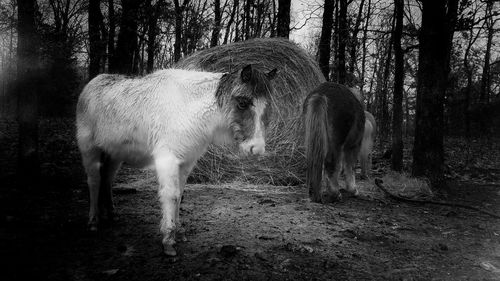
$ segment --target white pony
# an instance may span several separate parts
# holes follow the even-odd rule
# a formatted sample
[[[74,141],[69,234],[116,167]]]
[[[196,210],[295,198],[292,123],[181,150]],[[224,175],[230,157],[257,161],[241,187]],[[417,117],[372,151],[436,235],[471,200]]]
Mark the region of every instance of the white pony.
[[[77,139],[88,181],[90,197],[89,228],[95,232],[101,219],[110,219],[113,214],[111,183],[122,162],[140,167],[154,167],[159,181],[159,197],[162,209],[161,230],[163,237],[164,254],[177,255],[174,246],[177,232],[183,236],[183,231],[179,219],[179,207],[186,180],[197,161],[205,152],[209,144],[235,141],[245,154],[263,154],[265,150],[265,132],[269,119],[271,86],[269,81],[276,76],[276,68],[266,74],[248,65],[241,70],[233,73],[213,73],[175,69],[161,70],[141,78],[130,78],[120,75],[102,74],[90,81],[83,90],[78,100],[76,116]]]

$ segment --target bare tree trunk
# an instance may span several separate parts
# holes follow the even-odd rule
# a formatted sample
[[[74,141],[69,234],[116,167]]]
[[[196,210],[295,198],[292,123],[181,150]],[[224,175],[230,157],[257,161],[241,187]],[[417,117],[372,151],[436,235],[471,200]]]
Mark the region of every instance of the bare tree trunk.
[[[474,33],[474,27],[475,26],[471,25],[469,31],[470,33],[468,43],[466,47],[463,61],[464,69],[467,79],[465,90],[465,100],[463,108],[465,120],[464,119],[465,127],[465,134],[466,138],[470,138],[471,134],[471,118],[470,113],[471,105],[472,101],[471,101],[473,82],[473,70],[470,64],[469,57],[472,48],[474,44],[477,40],[481,32],[479,29],[475,36]]]
[[[409,96],[407,92],[403,91],[404,92],[405,108],[405,137],[407,137],[409,136],[410,128],[410,105],[409,107],[410,102],[409,100]]]
[[[357,43],[358,45],[357,37],[360,30],[360,27],[362,18],[362,14],[365,0],[361,0],[360,5],[359,3],[359,8],[354,27],[353,28],[353,32],[352,37],[350,41],[350,56],[349,71],[350,73],[354,73],[357,59],[356,52],[357,54]]]
[[[449,70],[450,57],[452,46],[452,41],[457,14],[458,0],[427,0],[422,2],[423,7],[422,18],[422,25],[419,37],[419,66],[417,76],[417,95],[415,139],[413,153],[413,176],[425,176],[429,178],[433,187],[438,188],[444,185],[444,176],[443,121],[444,103],[444,98]]]
[[[366,42],[368,37],[367,35],[370,17],[371,15],[371,0],[368,0],[367,6],[366,19],[365,25],[363,29],[362,50],[362,59],[361,68],[360,83],[359,87],[363,97],[364,99],[364,90],[363,92],[364,86],[364,82],[366,70],[366,62],[367,50],[367,46]]]
[[[335,0],[334,9],[333,35],[333,36],[330,47],[332,52],[331,56],[333,59],[333,66],[331,70],[330,77],[333,81],[338,81],[338,75],[337,73],[338,67],[336,66],[338,58],[338,53],[339,47],[338,49],[339,35],[340,34],[339,27],[339,0]]]
[[[138,41],[137,46],[135,49],[132,62],[132,73],[135,74],[140,74],[142,75],[144,70],[143,57],[145,43],[144,41],[147,31],[147,26],[143,26],[141,31],[138,30]]]
[[[334,5],[334,0],[325,0],[323,17],[322,24],[322,30],[319,44],[318,49],[318,62],[321,70],[326,80],[329,80],[330,66],[330,46],[332,34]]]
[[[174,53],[174,62],[178,62],[181,57],[181,51],[182,45],[181,43],[183,39],[182,36],[182,28],[183,12],[185,8],[189,3],[190,0],[184,0],[182,6],[179,4],[179,0],[174,0],[175,14],[175,32]]]
[[[375,94],[375,111],[378,122],[380,124],[379,137],[381,141],[379,142],[382,146],[387,139],[389,135],[390,128],[390,124],[388,106],[388,81],[391,73],[391,69],[393,38],[392,34],[394,29],[394,21],[393,26],[389,40],[387,44],[386,53],[384,57],[385,61],[381,58],[379,64],[379,72],[377,75],[377,84]]]
[[[251,33],[251,32],[253,28],[253,21],[252,17],[250,13],[251,8],[253,4],[253,0],[246,0],[245,11],[245,40],[252,38]]]
[[[18,175],[21,183],[29,186],[36,183],[40,176],[39,155],[39,133],[38,129],[39,125],[38,91],[39,52],[38,54],[39,39],[35,24],[36,0],[18,0],[18,16],[17,29],[18,33],[17,52],[17,82],[18,104],[17,115],[19,127],[18,140]]]
[[[341,84],[346,84],[346,49],[348,37],[347,16],[347,11],[348,5],[347,0],[339,0],[339,15],[338,19],[339,25],[339,32],[338,43],[337,56],[337,60],[336,64],[337,68],[336,75],[337,73],[337,82]]]
[[[212,33],[211,42],[210,46],[213,47],[217,46],[221,27],[221,17],[222,19],[220,5],[220,0],[214,0],[214,28]]]
[[[489,103],[490,81],[490,63],[491,49],[494,35],[495,31],[494,27],[496,20],[493,19],[492,15],[493,5],[493,1],[487,1],[486,14],[491,17],[486,19],[486,25],[488,33],[487,34],[487,40],[486,47],[485,58],[481,80],[481,86],[480,99],[481,103]]]
[[[289,28],[290,22],[290,10],[291,0],[279,0],[278,9],[278,17],[277,36],[280,37],[289,38],[290,26]]]
[[[149,0],[149,6],[151,13],[148,22],[148,29],[147,52],[147,57],[148,55],[146,70],[147,73],[151,73],[154,68],[154,61],[155,53],[157,48],[156,44],[157,30],[158,30],[157,25],[158,18],[160,14],[162,8],[164,4],[164,0],[159,0],[153,7],[151,4],[151,0]]]
[[[102,15],[100,9],[100,0],[89,0],[88,14],[89,20],[88,19],[89,31],[89,81],[93,78],[99,73],[101,60],[103,51],[102,47],[101,34],[100,30],[102,19]]]
[[[471,102],[472,80],[472,74],[473,76],[472,70],[468,61],[468,51],[466,51],[466,54],[464,59],[465,71],[465,72],[467,76],[467,83],[465,89],[465,100],[463,110],[464,110],[465,124],[465,135],[468,140],[471,136],[471,121],[470,112]]]
[[[105,72],[106,70],[106,65],[108,57],[106,50],[107,49],[108,31],[106,26],[104,22],[104,18],[100,9],[99,10],[99,17],[100,15],[99,25],[101,33],[100,48],[100,72]]]
[[[179,0],[174,0],[175,12],[175,32],[174,53],[174,62],[178,62],[181,57],[181,50],[182,30],[182,10],[180,5],[179,4]]]
[[[376,95],[372,94],[374,93],[374,84],[375,80],[377,80],[380,75],[379,73],[381,68],[381,57],[379,52],[375,56],[374,67],[374,71],[372,72],[372,76],[369,80],[370,82],[368,92],[369,96],[367,97],[366,98],[366,105],[367,111],[375,113],[376,111],[376,101]],[[374,99],[372,102],[372,96],[375,96],[373,99]]]
[[[138,47],[138,18],[140,1],[131,0],[122,0],[122,4],[123,8],[120,26],[120,31],[114,56],[113,63],[110,71],[116,73],[133,74],[135,69],[134,64],[134,57]]]
[[[244,20],[245,19],[241,18],[240,19],[239,6],[236,7],[238,7],[236,13],[235,33],[234,42],[236,42],[240,41],[240,28],[239,27],[241,22],[244,26]],[[241,32],[241,33],[245,33],[243,31],[243,26]],[[244,36],[242,35],[241,35],[242,38]]]
[[[393,111],[392,134],[392,161],[391,166],[394,171],[402,171],[403,165],[403,145],[402,134],[403,106],[402,101],[403,97],[404,75],[404,55],[401,44],[403,27],[404,5],[404,0],[394,0],[396,21],[393,38],[394,38],[395,68],[394,81]]]
[[[277,29],[276,24],[277,26],[276,20],[277,22],[276,4],[276,0],[271,0],[272,2],[272,13],[269,13],[270,31],[270,37],[276,37]]]
[[[261,1],[259,0],[257,0],[257,3],[255,4],[254,13],[255,17],[253,18],[255,19],[254,23],[254,27],[253,38],[256,38],[261,36],[262,24],[264,19],[263,18],[263,4],[259,2]]]
[[[145,57],[145,51],[147,43],[148,42],[142,42],[140,45],[140,56],[139,71],[140,75],[143,75],[146,70],[145,63],[144,65]],[[148,32],[148,30],[149,29],[145,28],[145,32]]]
[[[181,53],[185,56],[186,56],[188,52],[188,42],[191,35],[190,32],[191,32],[189,24],[189,20],[191,11],[190,10],[186,10],[184,17],[183,15],[183,20],[181,32],[182,33],[181,38],[181,47],[180,45]]]
[[[108,58],[108,70],[113,63],[113,61],[115,46],[115,31],[116,25],[115,21],[114,4],[114,0],[108,0],[108,12],[109,22],[108,43],[108,50],[107,54]]]
[[[157,25],[156,9],[151,6],[151,0],[148,0],[149,7],[154,15],[150,15],[148,22],[148,30],[147,51],[147,58],[148,56],[146,70],[147,73],[151,73],[153,71],[154,65],[154,58],[156,47],[155,40],[156,42],[156,36],[157,30],[156,23]]]
[[[228,22],[226,28],[223,44],[227,44],[228,42],[229,36],[231,32],[231,26],[233,23],[237,12],[239,7],[239,0],[234,0],[233,4],[233,8]],[[238,27],[236,24],[235,29],[239,28]]]

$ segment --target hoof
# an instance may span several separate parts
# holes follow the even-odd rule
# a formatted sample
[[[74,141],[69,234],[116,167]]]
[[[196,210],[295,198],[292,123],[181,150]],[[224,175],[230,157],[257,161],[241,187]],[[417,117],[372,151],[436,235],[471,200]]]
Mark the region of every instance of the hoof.
[[[322,202],[322,198],[320,197],[323,197],[319,194],[314,194],[310,193],[309,196],[311,201],[315,203],[320,203]]]
[[[357,197],[359,194],[359,192],[357,188],[353,188],[351,189],[347,189],[345,190],[349,195],[353,197]]]
[[[88,223],[88,227],[89,231],[93,232],[97,232],[98,230],[98,225],[99,223],[97,218],[93,218],[91,219],[90,219]]]
[[[97,224],[89,224],[88,227],[89,231],[92,232],[97,232],[98,230]]]
[[[116,220],[116,218],[114,214],[112,213],[108,213],[108,214],[101,216],[100,219],[101,222],[107,225],[113,224]]]
[[[323,204],[332,203],[342,200],[342,196],[340,192],[329,192],[327,193],[323,193],[322,196],[321,201]]]
[[[359,193],[358,189],[355,189],[353,193],[352,194],[352,195],[357,197],[359,194]]]
[[[173,246],[174,245],[163,245],[163,251],[166,256],[175,256],[177,255],[176,251]]]
[[[180,233],[176,236],[178,237],[177,240],[181,242],[187,242],[188,240],[185,234],[184,233]]]

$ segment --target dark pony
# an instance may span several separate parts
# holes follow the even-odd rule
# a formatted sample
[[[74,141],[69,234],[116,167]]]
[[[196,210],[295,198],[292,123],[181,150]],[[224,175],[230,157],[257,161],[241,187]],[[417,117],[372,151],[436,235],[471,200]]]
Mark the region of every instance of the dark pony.
[[[365,122],[364,110],[361,104],[347,87],[335,83],[325,82],[312,91],[306,98],[303,106],[305,122],[305,141],[307,170],[306,171],[306,184],[309,190],[309,194],[313,202],[331,202],[341,199],[340,187],[338,179],[343,165],[346,176],[346,190],[355,195],[358,193],[355,183],[354,167],[356,163],[362,142]],[[326,184],[326,188],[321,187]]]

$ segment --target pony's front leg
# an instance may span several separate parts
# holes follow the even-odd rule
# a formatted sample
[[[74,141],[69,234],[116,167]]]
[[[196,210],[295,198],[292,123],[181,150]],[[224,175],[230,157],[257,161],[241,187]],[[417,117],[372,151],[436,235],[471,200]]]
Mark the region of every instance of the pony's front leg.
[[[176,220],[177,230],[178,240],[185,242],[187,239],[185,234],[185,230],[181,223],[180,218],[180,207],[182,199],[182,197],[185,187],[186,182],[189,175],[194,167],[196,163],[196,161],[191,161],[193,162],[181,164],[180,173],[180,184],[181,200],[179,200],[177,207]]]
[[[155,163],[156,171],[160,186],[159,190],[159,194],[162,210],[162,216],[160,228],[163,235],[162,243],[163,245],[164,253],[169,256],[175,256],[176,252],[173,246],[175,243],[175,237],[178,219],[179,205],[181,200],[180,167],[180,160],[174,155],[170,153],[164,153],[155,157]]]
[[[103,154],[101,157],[101,164],[100,175],[101,179],[99,195],[99,200],[100,219],[104,220],[113,221],[114,217],[114,209],[112,191],[112,187],[113,181],[121,165],[121,161],[114,159],[108,154]]]

